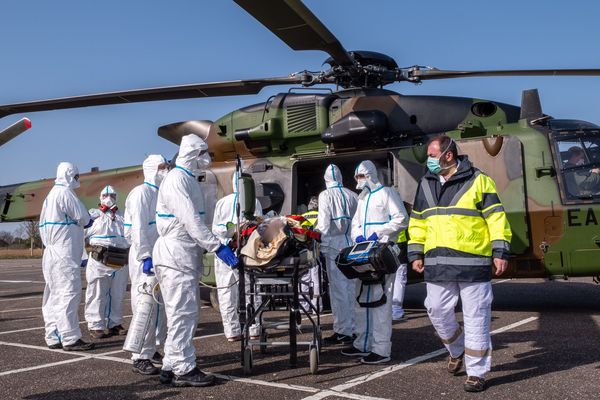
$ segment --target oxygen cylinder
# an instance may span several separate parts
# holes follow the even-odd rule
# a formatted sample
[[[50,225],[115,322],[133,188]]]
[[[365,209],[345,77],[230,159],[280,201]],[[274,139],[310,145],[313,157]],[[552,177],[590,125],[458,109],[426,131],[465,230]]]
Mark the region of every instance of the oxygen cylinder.
[[[123,346],[123,350],[135,353],[140,353],[143,346],[145,337],[150,327],[154,311],[156,307],[156,302],[152,294],[154,288],[157,283],[157,277],[153,275],[147,276],[143,284],[133,290],[140,290],[140,295],[137,303],[135,312],[131,321],[127,335]]]

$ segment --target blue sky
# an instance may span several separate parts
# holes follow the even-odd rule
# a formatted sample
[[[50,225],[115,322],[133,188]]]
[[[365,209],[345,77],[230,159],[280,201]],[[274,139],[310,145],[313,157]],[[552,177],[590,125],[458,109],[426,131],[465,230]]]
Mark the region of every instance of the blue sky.
[[[66,1],[3,0],[0,40],[0,104],[99,92],[188,83],[286,75],[303,69],[318,70],[327,55],[316,51],[294,52],[232,1]],[[423,3],[405,1],[305,0],[307,4],[349,50],[374,50],[393,56],[400,66],[419,64],[452,69],[600,68],[600,54],[598,50],[600,3],[588,1],[557,2],[539,1],[431,1]],[[146,154],[159,153],[171,156],[177,147],[158,137],[155,132],[160,125],[191,119],[216,119],[232,110],[261,101],[284,88],[264,89],[260,95],[186,100],[100,107],[28,114],[34,126],[30,131],[0,148],[1,161],[0,185],[54,176],[58,161],[73,161],[83,173],[95,165],[102,169],[140,164]],[[416,86],[406,83],[386,87],[405,94],[424,94],[475,97],[519,104],[522,89],[539,88],[544,112],[560,118],[578,118],[600,124],[600,77],[479,78],[432,81]],[[18,115],[0,120],[2,128],[22,117]]]

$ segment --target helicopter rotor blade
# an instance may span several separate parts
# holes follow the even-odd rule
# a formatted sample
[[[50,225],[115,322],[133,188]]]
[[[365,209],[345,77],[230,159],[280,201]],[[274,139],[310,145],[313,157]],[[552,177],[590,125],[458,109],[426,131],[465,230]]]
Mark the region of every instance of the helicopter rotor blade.
[[[132,90],[127,91],[103,93],[36,101],[14,104],[0,105],[0,118],[13,114],[27,112],[32,112],[106,105],[166,100],[225,96],[255,94],[259,93],[264,87],[275,85],[290,85],[303,83],[305,78],[301,75],[293,75],[288,77],[270,78],[203,83]]]
[[[436,79],[463,78],[464,77],[485,77],[508,76],[600,76],[600,69],[545,69],[523,70],[495,70],[473,71],[463,71],[441,70],[433,68],[421,67],[412,67],[405,71],[402,78],[399,80],[418,81]]]
[[[339,41],[317,17],[299,0],[279,0],[275,1],[253,0],[233,0],[240,6],[294,50],[320,50],[326,52],[336,61],[338,65],[347,66],[353,65],[354,61]]]

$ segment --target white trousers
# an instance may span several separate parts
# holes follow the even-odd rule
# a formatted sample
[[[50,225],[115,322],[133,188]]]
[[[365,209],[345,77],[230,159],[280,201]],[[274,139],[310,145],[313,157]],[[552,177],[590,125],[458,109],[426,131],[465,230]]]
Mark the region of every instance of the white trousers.
[[[87,285],[86,292],[85,317],[88,324],[88,329],[93,330],[102,330],[123,324],[123,312],[124,300],[128,279],[128,267],[125,266],[120,269],[116,270],[109,275],[101,275],[94,273],[93,268],[88,260],[88,266],[86,272]]]
[[[238,307],[239,291],[239,287],[238,283],[233,284],[239,279],[239,273],[237,269],[233,269],[222,261],[215,257],[215,274],[217,287],[224,288],[217,290],[219,305],[219,309],[222,319],[225,337],[229,338],[241,335],[241,326],[239,320]],[[254,324],[250,326],[249,334],[257,337],[260,333],[260,327]],[[250,293],[250,284],[249,277],[246,275],[245,281],[246,293]],[[255,308],[260,304],[260,299],[255,295]],[[247,302],[250,302],[250,296],[247,296]]]
[[[326,255],[326,265],[329,282],[329,293],[331,305],[333,321],[333,329],[335,333],[350,336],[355,332],[355,308],[356,300],[355,287],[356,283],[352,280],[346,278],[336,265],[335,260],[338,254],[332,249]]]
[[[403,303],[405,293],[405,289],[407,281],[407,264],[401,264],[397,271],[394,286],[392,308],[392,315],[393,319],[400,319],[404,316],[404,312]]]
[[[165,266],[157,265],[154,269],[161,288],[167,319],[167,335],[164,348],[164,354],[162,370],[171,371],[178,375],[184,375],[196,367],[195,347],[192,341],[199,317],[199,308],[198,304],[199,294],[198,275],[192,273],[179,271]]]
[[[354,300],[356,306],[355,310],[356,332],[357,336],[354,342],[354,347],[364,352],[373,352],[384,357],[389,357],[391,353],[392,311],[392,300],[394,283],[396,273],[386,275],[383,287],[379,283],[371,285],[364,285],[363,291],[360,297],[360,302],[370,302],[379,300],[384,292],[387,298],[386,303],[378,307],[372,308],[366,308],[362,307]],[[356,298],[359,295],[362,282],[356,278]]]
[[[490,371],[492,346],[490,334],[491,316],[491,307],[493,296],[491,282],[427,282],[427,296],[425,302],[429,317],[439,336],[452,357],[457,357],[465,352],[465,363],[468,376],[484,377],[486,373]],[[464,333],[456,319],[454,310],[460,296],[462,302]]]
[[[48,346],[60,343],[64,345],[71,345],[81,338],[81,333],[78,313],[82,286],[79,266],[73,267],[59,262],[61,256],[53,247],[47,247],[44,252],[43,259],[43,275],[46,283],[43,296],[42,310],[45,326],[45,340]]]
[[[156,304],[150,317],[152,322],[144,340],[141,352],[132,354],[132,360],[145,359],[151,359],[157,350],[157,347],[164,344],[166,338],[167,330],[166,316],[164,306],[160,304]],[[131,305],[133,314],[135,314],[137,305],[141,295],[138,288],[144,283],[146,276],[142,271],[143,263],[136,263],[135,266],[130,263],[129,269],[131,284]],[[159,291],[155,294],[160,302],[163,302],[161,293]]]

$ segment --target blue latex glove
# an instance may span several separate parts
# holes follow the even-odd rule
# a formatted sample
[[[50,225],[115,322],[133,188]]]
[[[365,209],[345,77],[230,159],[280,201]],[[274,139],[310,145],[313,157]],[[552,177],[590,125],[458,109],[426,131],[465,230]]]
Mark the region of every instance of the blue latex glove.
[[[89,259],[82,259],[81,264],[80,263],[81,268],[85,268],[87,266],[88,260]]]
[[[366,241],[365,237],[361,235],[355,238],[355,243],[360,243]]]
[[[378,239],[378,235],[376,233],[372,233],[367,240],[370,241],[377,241]]]
[[[152,259],[153,258],[149,257],[143,260],[143,273],[149,276],[154,276]]]
[[[215,253],[217,257],[228,265],[233,268],[235,268],[239,262],[239,260],[228,246],[221,244],[220,246]]]

